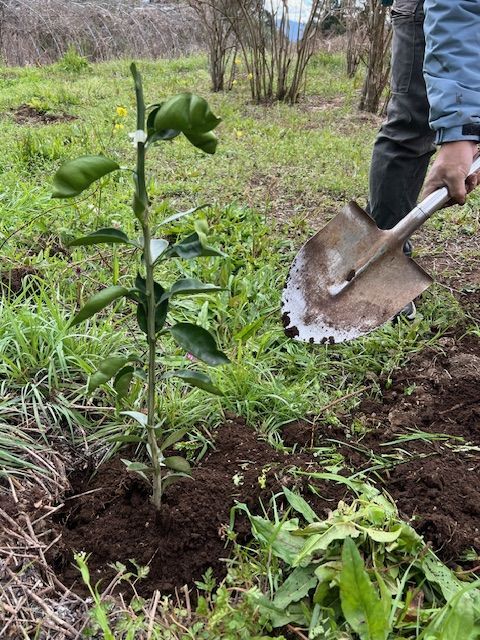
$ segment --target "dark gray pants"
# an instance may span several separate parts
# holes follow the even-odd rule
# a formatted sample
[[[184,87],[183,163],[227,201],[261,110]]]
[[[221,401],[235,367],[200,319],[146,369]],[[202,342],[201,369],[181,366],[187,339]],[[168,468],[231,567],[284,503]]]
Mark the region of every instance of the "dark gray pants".
[[[391,95],[387,111],[387,120],[382,126],[374,146],[370,172],[369,210],[380,228],[387,229],[392,227],[415,206],[426,174],[431,156],[435,152],[434,135],[428,124],[429,109],[424,78],[422,72],[425,47],[423,28],[423,0],[397,0],[393,7],[392,14],[393,29]]]

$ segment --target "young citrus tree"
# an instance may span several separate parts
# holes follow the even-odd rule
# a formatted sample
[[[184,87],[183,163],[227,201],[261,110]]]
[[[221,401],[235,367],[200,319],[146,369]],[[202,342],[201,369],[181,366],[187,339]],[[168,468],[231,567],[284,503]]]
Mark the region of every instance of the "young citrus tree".
[[[145,160],[148,149],[156,143],[171,140],[182,134],[196,147],[211,155],[216,151],[217,139],[212,130],[221,122],[213,113],[205,100],[191,93],[181,93],[162,103],[145,107],[141,76],[133,63],[131,69],[135,86],[137,117],[136,131],[131,136],[136,149],[136,166],[132,173],[134,186],[132,209],[141,229],[141,239],[131,239],[118,228],[103,228],[73,241],[72,246],[86,246],[104,243],[130,245],[139,249],[141,255],[139,272],[132,288],[117,285],[105,288],[92,296],[71,320],[70,325],[74,326],[88,319],[116,300],[126,298],[136,305],[136,316],[139,327],[146,336],[148,347],[148,361],[144,364],[138,354],[110,357],[103,361],[89,380],[89,391],[113,379],[114,388],[120,396],[127,392],[138,362],[147,368],[147,402],[146,413],[131,411],[124,412],[140,424],[144,437],[139,436],[139,441],[145,441],[150,464],[125,461],[129,470],[138,473],[152,483],[152,503],[160,510],[163,493],[167,487],[179,478],[190,475],[189,463],[182,456],[165,456],[164,451],[183,438],[187,430],[177,430],[166,437],[163,421],[157,422],[156,402],[158,391],[157,342],[162,336],[171,335],[178,345],[198,359],[212,366],[227,364],[230,360],[217,347],[214,337],[204,328],[188,322],[180,322],[167,326],[166,319],[175,296],[218,291],[219,287],[190,278],[180,278],[168,289],[155,280],[155,267],[172,258],[189,259],[205,256],[218,256],[223,254],[207,245],[204,225],[200,222],[195,225],[196,231],[173,245],[165,239],[152,237],[150,203],[146,185]],[[106,156],[81,156],[62,165],[54,177],[53,198],[71,198],[77,196],[105,175],[121,169],[118,163]],[[214,394],[222,394],[203,371],[189,369],[162,372],[160,379],[164,385],[167,378],[178,377],[192,385]],[[165,224],[195,210],[174,215],[162,222]]]

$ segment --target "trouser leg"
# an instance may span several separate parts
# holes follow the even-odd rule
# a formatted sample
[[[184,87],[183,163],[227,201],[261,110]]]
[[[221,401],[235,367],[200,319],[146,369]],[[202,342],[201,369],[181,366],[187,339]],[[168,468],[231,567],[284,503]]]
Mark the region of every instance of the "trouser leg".
[[[370,172],[370,187],[369,210],[380,228],[387,229],[396,225],[416,204],[428,168],[430,157],[435,152],[434,135],[428,124],[429,109],[423,72],[423,64],[425,45],[423,29],[423,0],[397,0],[398,12],[395,5],[392,14],[393,33],[392,52],[392,92],[387,111],[387,120],[382,126],[374,146]]]

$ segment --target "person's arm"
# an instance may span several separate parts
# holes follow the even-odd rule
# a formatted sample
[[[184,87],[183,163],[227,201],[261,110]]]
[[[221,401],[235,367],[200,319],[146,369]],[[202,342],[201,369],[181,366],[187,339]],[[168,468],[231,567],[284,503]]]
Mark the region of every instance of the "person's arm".
[[[425,182],[422,197],[443,186],[447,186],[452,199],[463,205],[466,196],[480,181],[480,175],[466,177],[480,141],[480,0],[424,0],[426,46],[424,72],[430,106],[430,125],[436,132],[436,143],[440,145],[440,149]]]

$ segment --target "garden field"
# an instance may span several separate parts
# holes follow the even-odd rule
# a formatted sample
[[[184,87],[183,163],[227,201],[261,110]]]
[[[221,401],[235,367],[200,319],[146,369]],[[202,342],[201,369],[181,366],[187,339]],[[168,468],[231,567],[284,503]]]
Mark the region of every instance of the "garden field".
[[[202,153],[183,136],[148,148],[146,167],[151,230],[156,240],[140,242],[142,211],[136,197],[132,214],[132,169],[140,167],[128,133],[138,130],[134,90],[128,60],[93,65],[71,52],[51,67],[0,68],[0,128],[3,141],[0,167],[0,639],[242,640],[271,638],[322,640],[473,640],[480,637],[480,194],[472,194],[464,207],[451,207],[435,214],[413,238],[415,258],[437,281],[419,300],[416,321],[389,323],[363,338],[339,345],[305,345],[284,335],[279,302],[290,264],[301,245],[352,199],[365,207],[371,149],[382,118],[356,111],[361,77],[347,78],[342,55],[318,52],[309,66],[307,92],[297,105],[255,105],[249,99],[247,72],[239,62],[231,92],[211,93],[205,56],[166,61],[139,61],[147,104],[153,105],[186,90],[204,97],[222,121],[215,130],[219,143],[215,155]],[[106,156],[122,169],[97,174],[100,179],[71,198],[51,198],[60,165],[79,156]],[[151,387],[155,391],[155,432],[164,438],[158,458],[170,474],[159,510],[151,503],[149,483],[153,441],[144,444]],[[162,285],[152,317],[147,311],[149,258]],[[73,241],[99,229],[108,229],[100,243]],[[100,290],[112,292],[109,305],[91,302]],[[158,362],[150,377],[144,364],[150,355]],[[152,344],[149,329],[154,326],[159,338]]]

